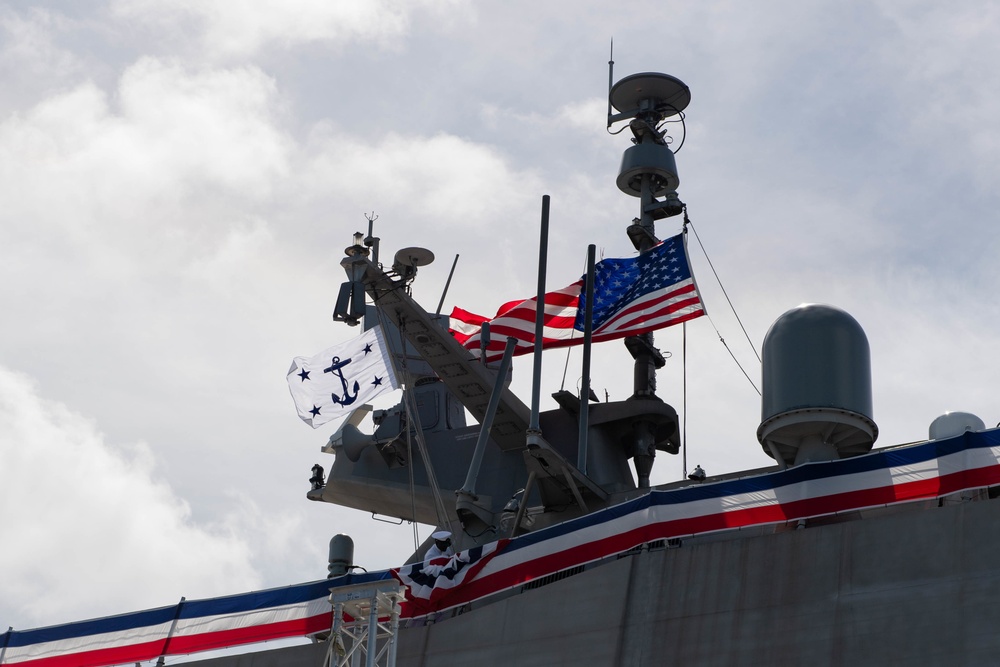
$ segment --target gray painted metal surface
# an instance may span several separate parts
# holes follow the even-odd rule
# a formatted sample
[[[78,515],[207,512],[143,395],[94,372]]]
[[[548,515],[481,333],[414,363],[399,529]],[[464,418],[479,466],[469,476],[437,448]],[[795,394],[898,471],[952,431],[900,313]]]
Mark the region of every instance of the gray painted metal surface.
[[[854,412],[873,420],[870,351],[866,335],[856,320],[843,310],[823,304],[804,304],[785,313],[774,322],[764,338],[762,372],[762,422],[787,411],[805,408],[834,408]]]
[[[317,643],[233,656],[229,656],[183,663],[192,667],[321,667],[327,654],[327,647],[325,643]]]
[[[342,576],[348,573],[354,564],[354,541],[348,536],[343,534],[339,534],[330,539],[329,545],[328,566],[328,577],[333,577]]]
[[[638,554],[426,628],[412,629],[402,635],[398,664],[628,665],[970,665],[995,664],[1000,654],[1000,608],[994,603],[1000,593],[1000,500],[900,512],[888,516],[735,539],[727,539]]]
[[[799,531],[792,525],[740,531],[686,541],[678,548],[649,549],[432,624],[401,629],[397,665],[417,667],[444,665],[570,665],[645,666],[681,664],[713,666],[804,665],[814,667],[868,665],[996,665],[1000,656],[1000,500],[957,502],[940,507],[933,501],[815,520]],[[203,667],[263,667],[304,664],[296,662],[204,662]]]

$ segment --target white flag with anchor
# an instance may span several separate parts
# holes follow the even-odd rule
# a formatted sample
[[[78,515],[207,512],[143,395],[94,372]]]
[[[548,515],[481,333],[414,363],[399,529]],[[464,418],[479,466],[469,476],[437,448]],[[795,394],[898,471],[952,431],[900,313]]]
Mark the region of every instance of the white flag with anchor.
[[[384,392],[399,388],[381,327],[376,326],[354,339],[328,349],[312,357],[295,357],[287,375],[288,385],[300,418],[314,428],[335,419],[348,416],[352,410]]]

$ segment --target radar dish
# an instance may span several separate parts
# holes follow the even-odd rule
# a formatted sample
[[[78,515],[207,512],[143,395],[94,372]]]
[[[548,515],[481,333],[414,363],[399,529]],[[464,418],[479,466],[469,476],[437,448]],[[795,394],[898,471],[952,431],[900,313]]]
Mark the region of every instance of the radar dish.
[[[418,247],[411,247],[401,249],[395,253],[393,266],[418,267],[429,265],[435,258],[433,252],[427,249]]]
[[[631,75],[621,80],[612,87],[609,93],[610,102],[616,110],[623,113],[638,109],[643,100],[654,100],[655,106],[660,107],[664,117],[675,115],[684,110],[690,102],[691,97],[689,88],[680,80],[670,75],[652,72],[646,72]]]

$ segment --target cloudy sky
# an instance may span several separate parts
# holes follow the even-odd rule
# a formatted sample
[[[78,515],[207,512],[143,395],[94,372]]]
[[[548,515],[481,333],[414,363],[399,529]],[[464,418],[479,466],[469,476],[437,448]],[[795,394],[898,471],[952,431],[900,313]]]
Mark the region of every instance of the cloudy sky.
[[[996,175],[1000,172],[1000,8],[988,2],[875,1],[533,2],[476,3],[469,0],[256,0],[97,0],[88,2],[0,2],[0,621],[19,629],[323,578],[328,539],[340,531],[354,536],[357,562],[371,569],[399,564],[412,550],[412,528],[373,521],[368,514],[305,500],[311,465],[333,461],[318,451],[334,428],[311,429],[296,417],[284,378],[292,356],[313,354],[358,332],[331,321],[344,247],[373,211],[385,255],[405,246],[428,246],[439,260],[420,271],[413,294],[433,310],[456,252],[462,255],[446,304],[484,313],[534,291],[540,199],[552,195],[549,285],[559,287],[579,277],[588,242],[608,257],[632,254],[625,230],[638,206],[613,186],[626,136],[605,133],[608,45],[615,38],[616,79],[641,70],[669,72],[691,86],[686,142],[678,155],[682,200],[757,349],[774,318],[802,302],[828,302],[851,312],[866,330],[872,347],[875,416],[882,446],[923,439],[932,418],[947,410],[969,410],[995,425],[1000,321]],[[760,399],[718,339],[722,336],[756,382],[760,368],[696,243],[691,257],[711,315],[687,326],[688,460],[716,473],[769,465],[756,440]],[[620,343],[595,350],[594,388],[619,400],[631,392],[630,359]],[[674,355],[659,377],[661,397],[681,408],[681,331],[657,333],[657,344]],[[559,388],[565,353],[546,354],[546,396]],[[680,459],[660,455],[654,482],[680,478]],[[515,386],[526,397],[530,358],[515,363]],[[658,223],[661,237],[679,231],[674,220]]]

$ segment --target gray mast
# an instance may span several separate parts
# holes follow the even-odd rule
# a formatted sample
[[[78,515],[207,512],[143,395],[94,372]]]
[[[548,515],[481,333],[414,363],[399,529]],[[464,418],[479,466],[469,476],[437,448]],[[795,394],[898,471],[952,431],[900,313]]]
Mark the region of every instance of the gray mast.
[[[669,145],[670,139],[663,128],[665,120],[675,115],[683,122],[683,111],[690,101],[690,91],[683,82],[669,75],[658,73],[639,73],[627,77],[610,87],[608,127],[617,121],[629,119],[633,145],[624,152],[616,186],[626,194],[640,199],[640,212],[626,231],[635,248],[643,253],[659,242],[655,234],[655,221],[681,213],[684,207],[676,192],[679,182],[674,154]],[[665,365],[664,357],[655,346],[652,332],[643,335],[626,338],[625,344],[634,360],[632,400],[660,400],[655,393],[656,386],[655,371]],[[631,454],[633,458],[639,487],[647,489],[656,449],[655,424],[640,421],[635,424]],[[613,60],[609,65],[609,82],[613,77]],[[611,114],[612,107],[620,113]]]

